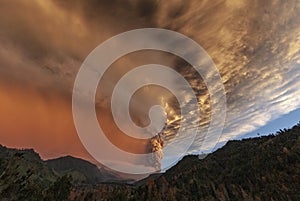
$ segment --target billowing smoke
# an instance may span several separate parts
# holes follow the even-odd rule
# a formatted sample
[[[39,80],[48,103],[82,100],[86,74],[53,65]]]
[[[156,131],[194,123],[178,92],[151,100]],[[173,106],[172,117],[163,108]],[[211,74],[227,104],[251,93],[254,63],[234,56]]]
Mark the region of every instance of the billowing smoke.
[[[154,165],[155,169],[155,170],[160,171],[161,169],[161,163],[160,163],[163,157],[163,152],[162,150],[164,146],[164,141],[162,136],[161,135],[157,135],[150,140],[152,154],[153,156],[152,161],[149,162],[153,163],[154,160]]]
[[[14,0],[3,0],[0,4],[0,61],[1,97],[6,97],[0,106],[1,123],[0,141],[12,146],[21,146],[34,147],[45,157],[64,154],[71,154],[83,157],[88,157],[81,145],[71,122],[71,95],[75,77],[81,64],[88,53],[105,40],[116,34],[136,28],[155,27],[170,29],[185,34],[200,44],[209,54],[219,70],[225,87],[227,99],[227,116],[224,132],[219,141],[223,142],[259,128],[272,120],[300,107],[300,86],[300,4],[298,0],[284,1],[275,0],[271,1],[229,0],[204,1],[193,0],[189,1],[179,0],[162,1],[108,0],[43,1],[35,0],[29,2]],[[144,51],[129,54],[115,62],[100,82],[96,97],[96,104],[98,119],[110,134],[109,139],[126,151],[133,153],[148,153],[154,151],[153,160],[145,165],[151,165],[158,169],[162,158],[162,148],[174,139],[182,121],[189,121],[193,127],[199,125],[205,129],[209,125],[211,108],[210,96],[202,79],[184,60],[168,54],[160,52]],[[188,80],[198,97],[201,115],[201,119],[181,119],[178,106],[172,95],[162,89],[151,87],[141,89],[131,101],[132,120],[138,125],[145,126],[149,123],[148,111],[152,104],[161,104],[168,114],[165,128],[161,134],[147,140],[136,140],[128,138],[113,124],[110,109],[110,96],[114,86],[123,74],[137,66],[148,63],[156,63],[172,66]],[[202,144],[203,136],[199,135],[190,149],[189,153],[196,153],[207,148]],[[13,120],[15,115],[21,120],[28,119],[29,113],[37,124],[23,123]],[[47,130],[40,145],[27,139],[35,139],[43,130]],[[16,133],[16,128],[6,122],[16,122],[21,130]],[[76,141],[78,148],[70,147],[70,141]],[[47,139],[56,136],[52,144],[47,144]],[[41,106],[32,110],[24,109],[36,105]],[[64,116],[67,122],[54,119]],[[63,127],[59,124],[64,124],[70,128],[52,129]],[[55,106],[62,110],[48,109]],[[21,109],[16,111],[5,108]],[[25,94],[32,94],[31,99]]]

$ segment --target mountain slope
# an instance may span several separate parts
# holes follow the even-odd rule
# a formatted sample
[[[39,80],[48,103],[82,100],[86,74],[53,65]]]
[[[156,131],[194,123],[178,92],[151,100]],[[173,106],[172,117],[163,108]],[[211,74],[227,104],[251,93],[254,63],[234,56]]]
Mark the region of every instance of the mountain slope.
[[[269,200],[275,201],[300,200],[300,123],[291,129],[284,129],[273,135],[237,141],[229,141],[225,146],[201,160],[196,156],[186,156],[176,165],[162,175],[155,175],[142,182],[131,185],[112,183],[106,183],[96,184],[97,178],[101,180],[106,176],[115,176],[105,171],[95,170],[96,166],[86,161],[68,156],[57,159],[46,161],[41,160],[38,154],[31,150],[24,150],[10,149],[0,146],[0,200],[67,200],[122,200],[199,200],[219,201],[234,200],[264,201]],[[71,175],[76,178],[69,177],[65,175]]]
[[[157,201],[162,200],[264,200],[300,200],[300,124],[290,129],[284,129],[273,135],[250,139],[246,139],[239,141],[229,141],[224,147],[209,155],[205,159],[201,160],[196,156],[185,156],[179,163],[157,179],[148,179],[145,185],[140,186],[112,185],[100,185],[93,188],[78,188],[74,193],[77,197],[73,196],[73,200],[153,200]]]
[[[37,200],[65,200],[69,196],[72,185],[94,185],[92,184],[103,182],[109,179],[117,179],[116,176],[106,170],[100,170],[94,165],[81,159],[74,158],[69,156],[51,160],[43,161],[37,153],[32,149],[25,149],[23,150],[7,148],[0,145],[0,200],[28,200],[32,201]]]
[[[24,150],[8,149],[1,146],[0,149],[0,157],[1,155],[0,164],[0,196],[1,200],[38,200],[47,194],[46,189],[52,185],[58,178],[43,162],[40,158],[39,155],[32,150]]]
[[[73,156],[67,156],[59,158],[45,161],[48,166],[52,168],[55,172],[61,176],[66,175],[64,174],[72,175],[74,182],[78,183],[95,184],[107,181],[120,180],[120,178],[107,170],[103,169],[104,168],[100,169],[95,165],[89,162],[82,159],[71,157]]]
[[[279,132],[277,136],[269,136],[258,138],[239,141],[232,141],[200,162],[196,157],[187,157],[154,183],[160,187],[162,182],[170,186],[172,190],[168,189],[168,193],[174,192],[174,197],[184,200],[187,197],[192,200],[255,200],[300,200],[300,195],[299,191],[300,187],[300,128],[299,125],[292,129]]]

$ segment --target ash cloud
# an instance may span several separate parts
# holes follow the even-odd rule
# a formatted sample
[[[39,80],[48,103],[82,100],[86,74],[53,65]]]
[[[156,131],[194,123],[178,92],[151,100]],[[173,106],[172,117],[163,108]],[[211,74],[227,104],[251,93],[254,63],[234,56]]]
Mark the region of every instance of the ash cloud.
[[[189,1],[189,5],[184,6],[176,15],[172,15],[172,8],[181,6],[182,2],[178,1],[170,3],[173,7],[166,2],[161,4],[157,20],[161,26],[172,29],[189,36],[203,46],[212,58],[221,75],[225,87],[227,99],[227,118],[223,134],[219,140],[223,142],[252,131],[279,117],[284,114],[299,108],[299,94],[300,86],[295,83],[299,82],[300,32],[300,4],[296,1],[287,2],[277,1],[220,1]],[[177,67],[190,81],[199,94],[199,101],[202,105],[203,111],[202,122],[203,128],[209,124],[210,108],[210,102],[206,87],[199,84],[199,78],[195,78],[195,72],[191,71],[186,65]],[[209,149],[209,146],[202,145],[203,136],[200,135],[191,148],[190,152]]]
[[[226,141],[254,130],[266,124],[270,121],[300,107],[300,51],[300,4],[298,0],[284,1],[217,0],[215,1],[199,0],[185,1],[176,0],[166,1],[137,1],[133,0],[123,1],[119,0],[57,1],[42,1],[34,0],[29,2],[13,0],[3,0],[0,4],[0,60],[1,96],[12,97],[15,101],[14,105],[4,101],[0,107],[2,115],[0,119],[8,119],[13,116],[6,108],[26,108],[29,102],[41,102],[45,106],[58,103],[57,107],[69,107],[73,84],[77,72],[81,64],[90,51],[105,40],[116,34],[136,28],[155,27],[165,28],[177,31],[190,37],[200,44],[212,58],[221,75],[225,87],[227,99],[227,118],[223,134],[219,141]],[[162,54],[154,54],[150,56],[138,52],[135,56],[121,59],[103,81],[109,88],[104,90],[99,89],[97,96],[97,104],[100,114],[109,101],[108,96],[118,77],[135,66],[147,63],[153,60],[161,64],[172,65],[187,78],[198,93],[202,116],[201,123],[203,127],[209,125],[210,115],[210,102],[209,95],[204,84],[186,64],[173,57]],[[22,141],[22,137],[2,122],[0,127],[5,128],[6,135],[14,134],[12,138],[1,135],[0,140],[12,145],[17,136]],[[73,134],[64,139],[62,130],[53,130],[58,141],[65,142],[78,139],[73,129],[73,125],[69,125]],[[34,117],[37,121],[41,115],[60,116],[61,112],[54,110],[34,110]],[[204,136],[200,136],[191,147],[190,152],[194,153],[207,148],[201,143]],[[34,126],[25,126],[21,128],[28,133],[33,133],[31,137],[37,134]],[[24,97],[28,90],[33,98],[28,102],[13,97]],[[56,149],[38,146],[43,152],[52,151],[61,154],[57,145]],[[69,154],[81,152],[83,147],[79,149],[69,148]],[[28,110],[24,110],[24,114],[18,114],[22,120],[26,118]],[[67,110],[64,114],[68,119],[72,116],[71,111]],[[27,146],[35,146],[32,142],[23,140]],[[39,130],[51,128],[48,124]]]

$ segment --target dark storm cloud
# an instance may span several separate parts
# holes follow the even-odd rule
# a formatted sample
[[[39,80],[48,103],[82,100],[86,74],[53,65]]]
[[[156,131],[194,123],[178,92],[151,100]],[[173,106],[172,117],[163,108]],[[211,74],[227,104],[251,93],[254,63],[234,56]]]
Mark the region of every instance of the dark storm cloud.
[[[70,110],[71,104],[70,100],[74,79],[81,64],[90,51],[106,39],[114,35],[132,29],[153,26],[152,20],[156,7],[155,2],[149,1],[143,4],[137,1],[35,1],[28,2],[22,1],[1,1],[0,6],[0,24],[1,28],[0,35],[0,59],[1,94],[2,102],[1,108],[2,129],[1,142],[11,146],[34,147],[38,149],[44,157],[53,157],[53,153],[59,155],[67,153],[90,159],[84,150],[82,145],[78,143],[78,138],[71,123],[72,115]],[[70,141],[75,142],[73,146],[63,146],[64,142],[68,145]],[[11,124],[17,124],[17,127],[12,127]]]
[[[24,62],[27,67],[9,65],[3,64],[1,76],[5,77],[12,76],[19,71],[23,69],[29,73],[23,74],[25,79],[27,77],[43,82],[41,78],[50,74],[56,82],[46,82],[45,85],[50,85],[57,82],[62,85],[66,85],[65,80],[60,80],[61,77],[66,77],[70,80],[74,80],[76,73],[82,62],[89,52],[104,40],[118,33],[135,28],[153,26],[152,20],[156,9],[157,4],[153,1],[147,1],[143,4],[136,1],[97,1],[93,0],[87,1],[34,1],[30,2],[12,0],[14,1],[2,1],[0,8],[0,19],[1,32],[0,39],[3,52],[9,53],[5,60],[24,60],[30,62]],[[17,80],[24,79],[20,75]],[[68,82],[70,92],[71,85]]]

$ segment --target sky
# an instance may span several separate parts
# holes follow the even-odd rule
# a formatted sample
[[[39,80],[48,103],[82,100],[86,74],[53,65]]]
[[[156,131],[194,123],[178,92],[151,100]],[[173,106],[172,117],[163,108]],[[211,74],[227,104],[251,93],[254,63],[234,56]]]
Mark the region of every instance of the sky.
[[[299,122],[300,92],[300,2],[296,0],[285,1],[273,0],[262,1],[238,0],[218,0],[214,1],[202,0],[183,1],[179,0],[162,1],[108,0],[43,1],[35,0],[30,1],[2,0],[0,6],[0,144],[10,147],[33,148],[45,159],[67,155],[71,155],[94,161],[82,144],[75,129],[72,114],[72,91],[76,75],[82,63],[89,53],[101,43],[114,35],[134,29],[154,27],[174,30],[191,38],[201,45],[213,60],[220,74],[225,88],[227,104],[225,127],[219,140],[221,144],[229,140],[269,133],[283,127],[289,127],[293,124]],[[110,139],[129,152],[139,153],[150,152],[149,141],[135,141],[127,137],[113,124],[109,106],[111,92],[115,84],[122,75],[136,66],[151,63],[170,65],[185,77],[197,92],[201,113],[201,126],[205,127],[209,125],[211,112],[210,95],[202,79],[182,60],[166,53],[146,51],[132,53],[114,63],[99,85],[96,96],[96,109],[99,122],[109,134]],[[137,104],[133,109],[133,119],[140,125],[147,125],[148,118],[140,115],[146,113],[150,105],[159,101],[162,95],[167,103],[175,98],[160,89],[153,89],[141,90],[133,102]],[[189,149],[189,153],[200,152],[206,148],[202,146],[202,139],[199,135]],[[176,103],[170,107],[177,114]],[[193,54],[192,50],[187,50],[187,54]],[[146,104],[138,104],[139,100]]]
[[[292,127],[300,122],[299,118],[300,116],[300,109],[297,109],[293,111],[276,119],[261,127],[256,130],[239,137],[236,139],[243,138],[257,137],[261,135],[276,134],[276,132],[280,130],[285,128],[287,129]]]

